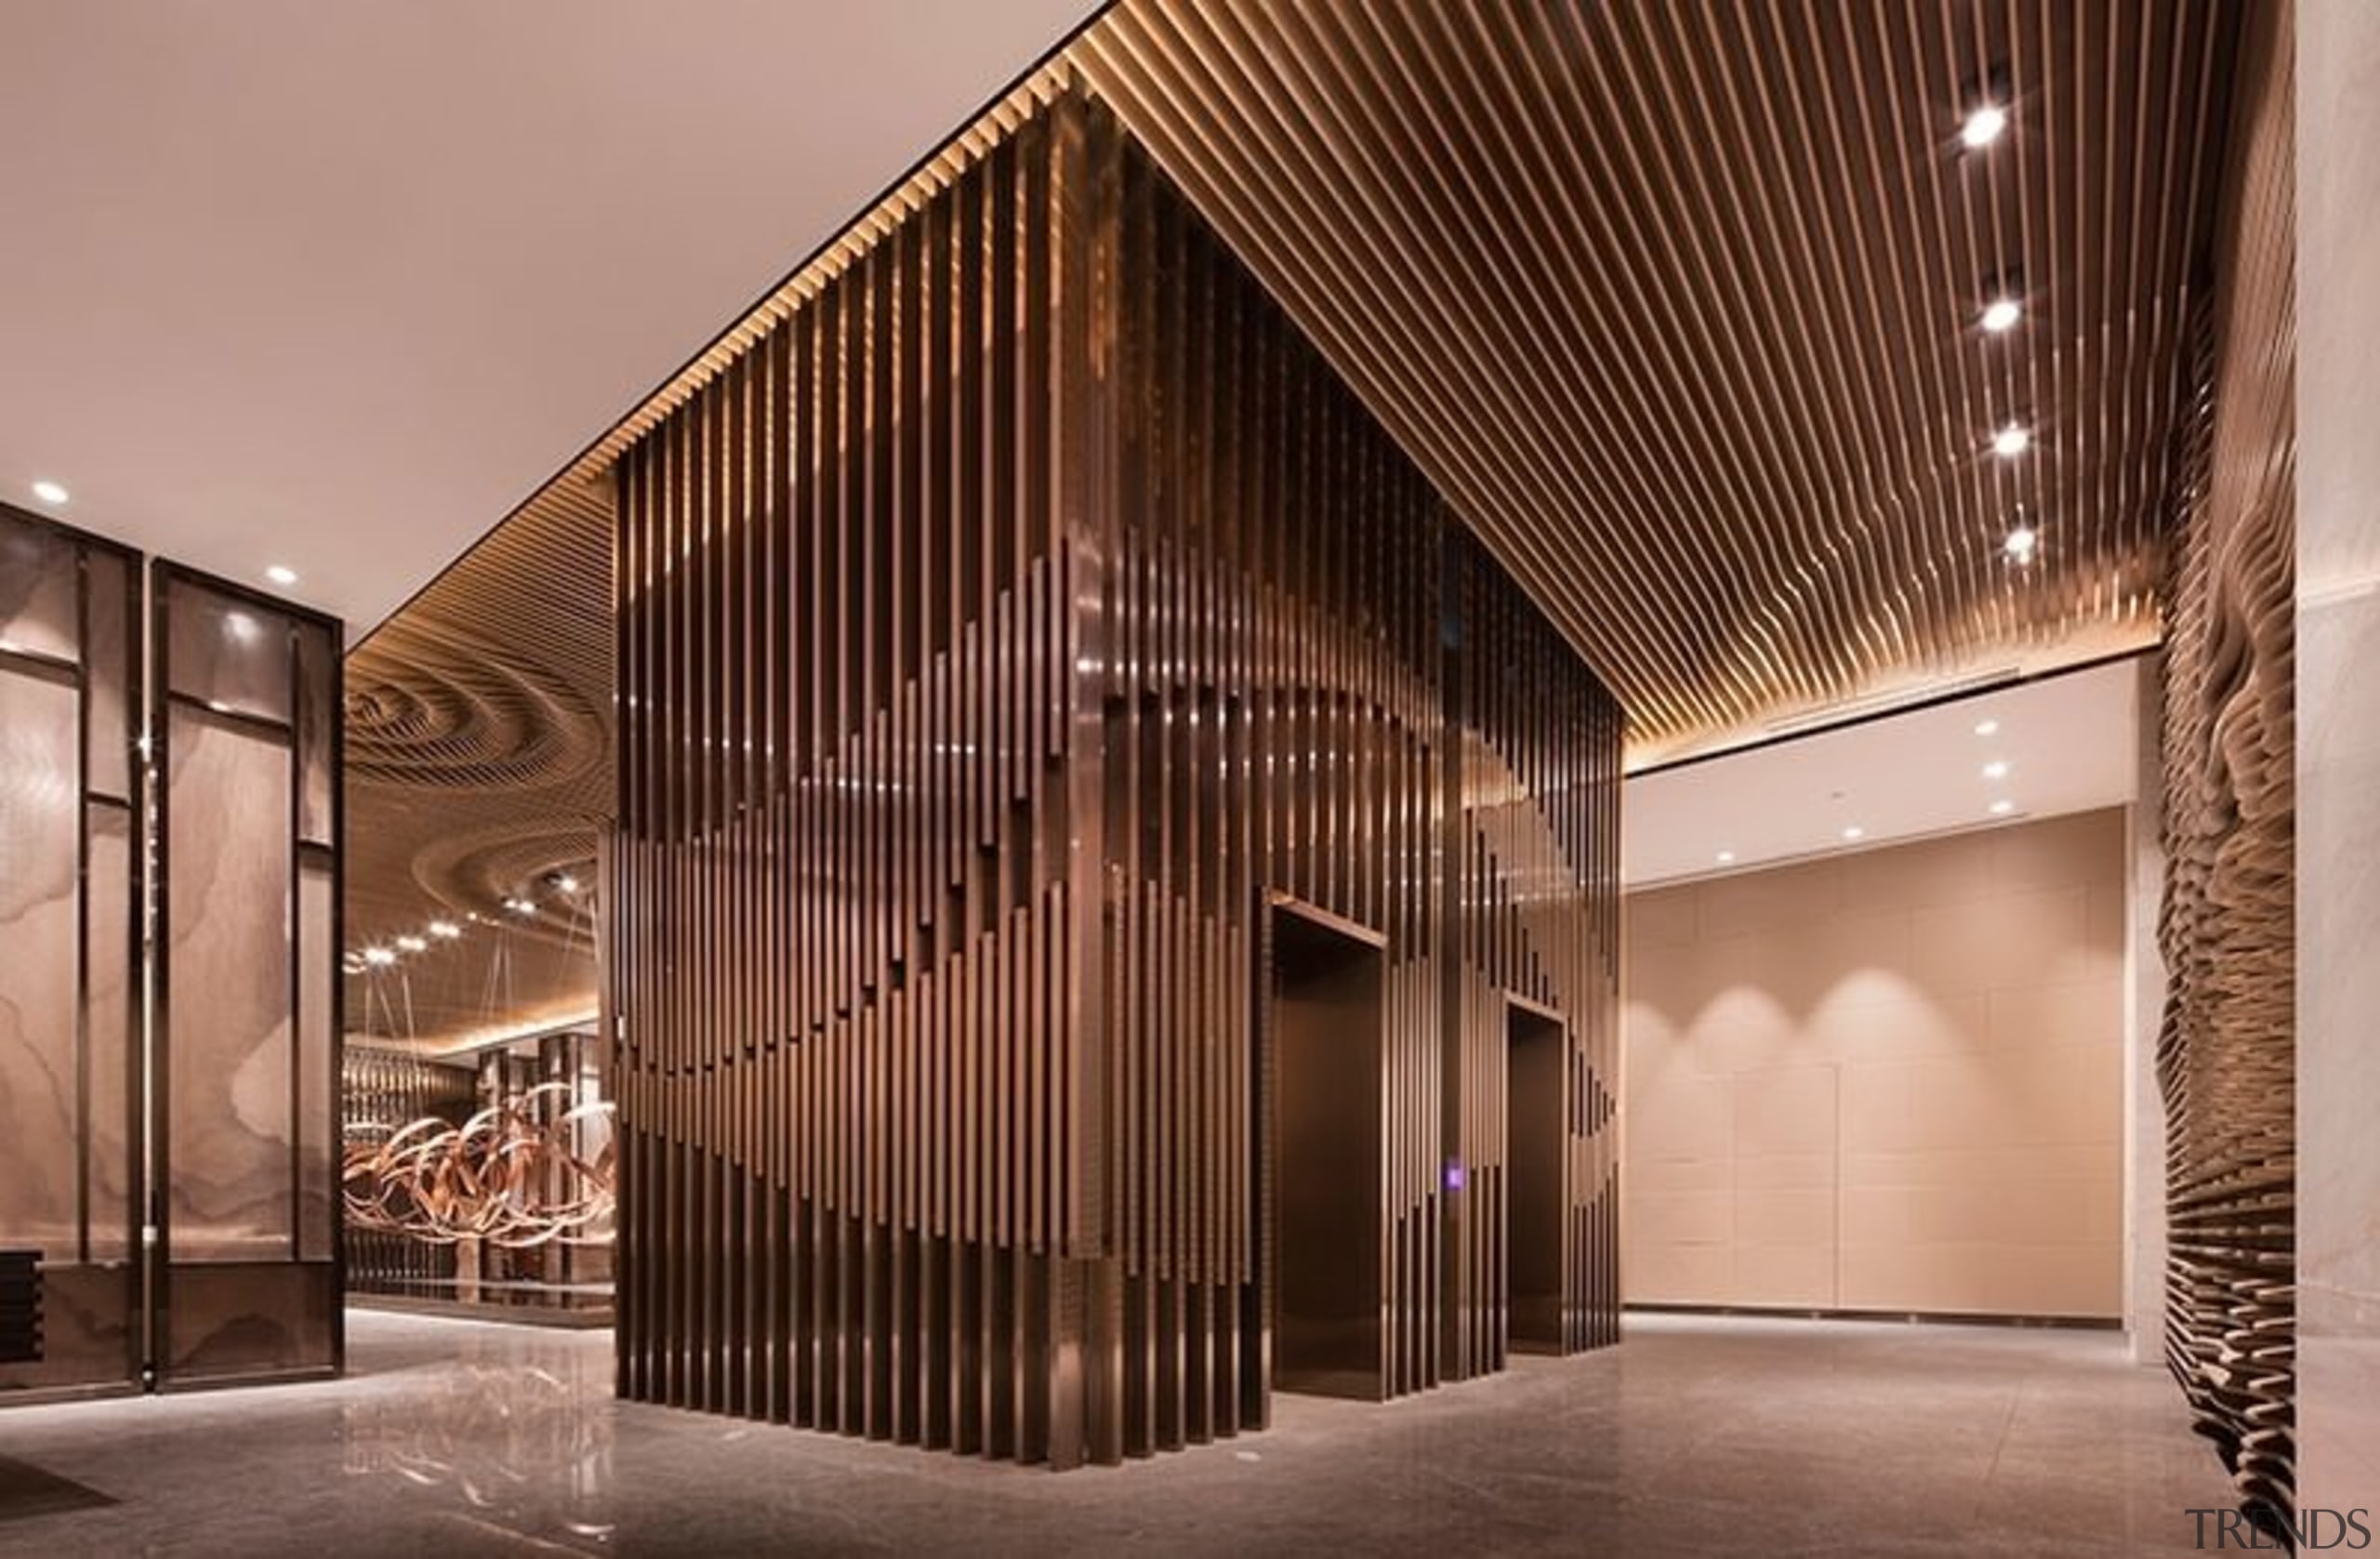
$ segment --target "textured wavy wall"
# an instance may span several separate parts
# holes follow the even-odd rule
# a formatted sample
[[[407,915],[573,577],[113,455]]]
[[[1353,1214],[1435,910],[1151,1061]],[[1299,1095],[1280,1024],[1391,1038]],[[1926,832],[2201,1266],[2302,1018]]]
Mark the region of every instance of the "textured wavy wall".
[[[2202,333],[2202,394],[2185,454],[2186,483],[2170,561],[2163,740],[2166,891],[2161,931],[2169,988],[2157,1060],[2168,1134],[2167,1356],[2199,1422],[2233,1471],[2242,1501],[2287,1514],[2294,1505],[2294,186],[2290,7],[2252,7],[2236,82],[2215,308]]]
[[[1617,1335],[1610,1143],[1620,717],[1608,697],[1316,355],[1097,106],[1071,94],[1021,117],[622,457],[619,577],[622,821],[609,857],[623,1156],[620,1381],[628,1395],[1057,1466],[1138,1455],[1264,1422],[1277,1301],[1270,1175],[1278,1089],[1270,964],[1281,899],[1379,945],[1379,1315],[1369,1389],[1388,1395],[1500,1366],[1511,1338],[1504,1200],[1540,1211],[1561,1284],[1550,1345],[1579,1349]],[[1514,997],[1559,1034],[1560,1144],[1526,1188],[1511,1184],[1503,1047]]]

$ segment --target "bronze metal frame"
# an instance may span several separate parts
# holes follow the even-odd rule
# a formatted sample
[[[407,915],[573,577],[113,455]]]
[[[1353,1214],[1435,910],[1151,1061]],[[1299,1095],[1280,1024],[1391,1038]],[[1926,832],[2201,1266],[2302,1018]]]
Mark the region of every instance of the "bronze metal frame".
[[[340,1158],[339,1081],[345,1033],[343,984],[337,974],[343,923],[342,627],[337,619],[164,559],[150,563],[152,801],[154,958],[150,971],[153,1247],[148,1311],[152,1379],[157,1389],[172,1390],[320,1378],[344,1368],[344,1254],[337,1180]],[[176,710],[284,743],[289,760],[289,918],[293,940],[288,964],[290,1248],[286,1260],[230,1262],[176,1259],[172,1189],[177,1183],[173,1084],[174,1019],[173,715]],[[210,694],[178,689],[173,655],[182,601],[208,597],[253,613],[281,637],[285,719],[229,707]],[[280,1346],[211,1363],[197,1351],[204,1340],[177,1329],[177,1290],[204,1284],[212,1334],[231,1336],[244,1323],[281,1338]],[[327,771],[327,816],[322,838],[305,837],[308,742],[321,741]],[[329,918],[322,946],[310,946],[299,908],[308,866],[327,875]],[[322,974],[324,1055],[309,1056],[305,1042],[310,960]],[[308,1128],[321,1139],[320,1226],[314,1227],[306,1204]],[[250,971],[209,968],[203,972],[209,984],[237,983]],[[323,1096],[310,1111],[305,1077],[310,1065],[319,1074]]]
[[[0,1402],[32,1402],[109,1394],[139,1389],[144,1361],[141,1324],[146,1262],[140,1236],[140,1188],[147,1182],[141,1135],[143,1099],[140,1072],[141,913],[148,869],[140,846],[148,778],[137,748],[143,687],[139,557],[134,550],[37,514],[0,503],[0,526],[30,527],[73,547],[78,554],[77,652],[70,662],[20,650],[0,650],[0,664],[44,678],[71,680],[78,695],[73,789],[78,818],[77,1120],[71,1143],[16,1142],[12,1151],[28,1156],[71,1155],[74,1162],[80,1227],[76,1248],[65,1262],[45,1260],[50,1341],[65,1336],[64,1316],[84,1296],[68,1301],[60,1276],[122,1263],[119,1276],[97,1281],[122,1288],[125,1347],[121,1368],[99,1378],[58,1380],[55,1371],[26,1367],[22,1374],[43,1384],[7,1388]],[[123,945],[123,1026],[117,1058],[124,1069],[123,1172],[126,1201],[112,1241],[93,1241],[92,1047],[108,1042],[96,1030],[90,956],[98,916],[114,916],[112,935]],[[95,695],[106,674],[93,665],[91,622],[99,558],[119,575],[115,602],[123,644],[112,696],[124,722],[115,738],[125,770],[120,795],[93,775]],[[126,858],[122,899],[111,906],[92,897],[91,819],[94,807],[105,808],[125,820]]]

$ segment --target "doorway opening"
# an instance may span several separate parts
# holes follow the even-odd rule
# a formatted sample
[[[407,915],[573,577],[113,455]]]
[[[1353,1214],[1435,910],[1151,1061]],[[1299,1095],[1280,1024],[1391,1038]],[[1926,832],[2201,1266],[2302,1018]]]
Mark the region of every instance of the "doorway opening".
[[[1505,1240],[1509,1351],[1522,1353],[1559,1353],[1562,1345],[1565,1103],[1567,1098],[1565,1028],[1558,1015],[1508,997],[1506,1032],[1507,1129]]]
[[[1264,1034],[1271,1056],[1270,1170],[1256,1180],[1271,1205],[1274,1315],[1273,1385],[1284,1391],[1374,1400],[1385,1395],[1383,1336],[1383,1182],[1384,945],[1375,933],[1298,904],[1276,901],[1272,908],[1270,984]]]

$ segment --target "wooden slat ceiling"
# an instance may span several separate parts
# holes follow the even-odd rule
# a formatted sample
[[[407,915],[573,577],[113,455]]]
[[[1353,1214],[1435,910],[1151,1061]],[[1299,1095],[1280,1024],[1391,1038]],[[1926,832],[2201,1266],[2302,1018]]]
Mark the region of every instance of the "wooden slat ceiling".
[[[1591,5],[1513,0],[1125,0],[756,308],[354,655],[353,945],[401,935],[434,912],[501,913],[501,899],[588,857],[609,804],[608,465],[627,446],[1050,93],[1075,80],[1106,99],[1616,692],[1628,714],[1631,767],[1734,744],[1926,686],[2049,670],[2155,641],[2161,536],[2185,378],[2185,325],[2204,276],[2236,4],[2223,0],[1793,0]],[[585,1000],[594,975],[581,932],[563,920],[510,934],[559,947],[556,982]],[[488,968],[457,951],[444,1011],[455,1023],[490,1006]],[[2006,105],[2010,127],[1983,149],[1962,144],[1961,119],[1983,97]],[[2022,305],[2013,330],[1984,331],[1980,310],[2004,291]],[[2001,544],[2021,523],[2042,537],[2031,562],[2012,563]],[[2021,456],[1994,455],[1992,434],[2014,422],[2031,434]],[[505,769],[523,742],[544,753],[526,778]]]
[[[1764,721],[1924,678],[2051,667],[2153,640],[2157,549],[2189,297],[2199,281],[2212,205],[2225,7],[2188,0],[1775,0],[1610,4],[1128,1],[1080,41],[1077,63],[1574,641],[1626,707],[1634,763],[1759,733]],[[1961,121],[1987,95],[2007,105],[2009,129],[1978,151],[1962,144]],[[2031,566],[2011,567],[2001,542],[2020,518],[2043,536]],[[1981,329],[1980,310],[2005,287],[2025,311],[2004,335]],[[1993,431],[2017,422],[2033,439],[2020,457],[1990,453]]]
[[[349,1031],[446,1045],[592,1014],[596,977],[589,905],[597,839],[613,815],[613,665],[610,595],[611,486],[575,476],[556,480],[350,654],[347,665]],[[352,971],[365,947],[391,954],[396,961]]]

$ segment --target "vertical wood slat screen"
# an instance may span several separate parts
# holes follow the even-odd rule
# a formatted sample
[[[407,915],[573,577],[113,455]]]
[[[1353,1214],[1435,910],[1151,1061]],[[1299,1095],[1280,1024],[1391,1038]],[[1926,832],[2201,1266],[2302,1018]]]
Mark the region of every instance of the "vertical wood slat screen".
[[[2169,568],[2162,749],[2166,887],[2160,931],[2168,990],[2156,1062],[2166,1119],[2168,1250],[2165,1353],[2198,1420],[2230,1469],[2243,1505],[2289,1521],[2294,1509],[2294,233],[2291,7],[2276,4],[2249,13],[2235,93],[2215,308],[2199,318],[2202,362]]]
[[[641,1398],[1054,1465],[1137,1455],[1263,1424],[1269,1396],[1263,1085],[1264,904],[1287,894],[1386,939],[1382,1384],[1393,1394],[1498,1367],[1504,1354],[1489,1219],[1463,1215],[1475,1181],[1448,1166],[1501,1164],[1505,990],[1563,1015],[1571,1082],[1563,1341],[1575,1349],[1616,1336],[1609,1072],[1615,1023],[1619,716],[1610,700],[1284,318],[1095,104],[1070,94],[1017,126],[623,456],[617,585],[622,800],[607,958],[622,1129],[621,1390]]]

